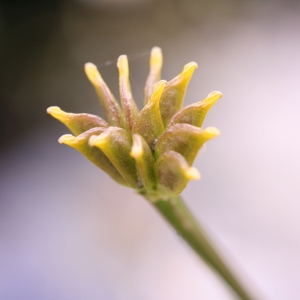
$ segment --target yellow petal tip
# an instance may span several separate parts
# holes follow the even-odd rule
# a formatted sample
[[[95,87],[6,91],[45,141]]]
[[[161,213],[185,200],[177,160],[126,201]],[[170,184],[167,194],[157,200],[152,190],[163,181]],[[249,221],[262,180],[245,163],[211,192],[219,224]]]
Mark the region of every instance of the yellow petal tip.
[[[198,180],[202,177],[201,176],[199,172],[196,168],[192,167],[188,168],[185,172],[185,175],[187,179],[192,180]]]
[[[153,69],[158,69],[160,70],[162,66],[162,61],[163,61],[161,48],[157,47],[153,47],[151,51],[150,68]]]
[[[86,63],[84,67],[85,72],[88,78],[94,85],[102,79],[102,78],[95,64],[88,62],[90,63]]]
[[[154,55],[152,56],[157,55],[161,55],[162,51],[160,47],[156,46],[154,47],[153,47],[151,51],[151,55]]]
[[[52,106],[48,108],[46,109],[48,110],[46,110],[48,114],[52,114],[50,115],[57,113],[58,111],[58,113],[62,110],[58,107],[56,106]]]
[[[194,71],[198,66],[196,62],[191,62],[187,64],[186,64],[183,69],[182,73],[180,75],[182,79],[187,81],[188,82],[192,76],[194,72]]]
[[[60,120],[61,119],[65,116],[66,113],[58,107],[56,106],[52,106],[47,109],[47,113],[49,114],[53,117]]]
[[[197,67],[198,69],[198,66],[196,62],[191,62],[187,64],[184,66],[184,68],[183,72],[189,72],[194,71]]]
[[[214,91],[209,94],[208,95],[203,101],[204,105],[210,107],[219,99],[222,98],[223,94],[221,92],[217,91]]]
[[[218,137],[220,135],[220,131],[216,128],[214,127],[208,127],[204,130],[205,132],[205,133],[209,135],[209,138]]]
[[[155,84],[153,92],[153,95],[158,93],[162,93],[166,84],[167,84],[167,81],[165,80],[161,80]]]
[[[221,92],[217,91],[212,91],[214,92],[209,93],[207,97],[208,98],[213,98],[217,97],[218,98],[222,98],[223,94]]]
[[[58,141],[60,144],[73,145],[77,143],[77,140],[75,136],[74,138],[74,136],[70,134],[66,134],[66,135],[61,136]]]
[[[117,62],[117,66],[119,70],[119,76],[123,78],[127,78],[129,75],[129,73],[128,60],[126,55],[120,55]]]

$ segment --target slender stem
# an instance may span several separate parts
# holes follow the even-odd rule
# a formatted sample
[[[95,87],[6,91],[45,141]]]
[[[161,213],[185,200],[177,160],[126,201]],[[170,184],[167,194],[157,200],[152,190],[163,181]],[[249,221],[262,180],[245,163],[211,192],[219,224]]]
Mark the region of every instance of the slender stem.
[[[198,255],[204,259],[211,267],[217,271],[242,300],[253,300],[254,298],[249,295],[238,280],[233,274],[220,257],[202,230],[197,222],[189,211],[180,197],[176,197],[166,200],[158,200],[153,204],[163,217],[167,220],[195,251]],[[147,198],[147,194],[143,196]]]

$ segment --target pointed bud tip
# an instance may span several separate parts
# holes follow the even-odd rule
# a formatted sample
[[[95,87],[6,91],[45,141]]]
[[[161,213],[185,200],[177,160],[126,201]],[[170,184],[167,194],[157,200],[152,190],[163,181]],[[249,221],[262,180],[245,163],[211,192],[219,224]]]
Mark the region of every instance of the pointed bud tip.
[[[220,135],[220,131],[216,128],[214,127],[206,127],[208,128],[204,129],[205,133],[208,134],[210,138],[217,137]]]
[[[84,67],[85,65],[85,68],[93,68],[97,69],[96,65],[90,62],[86,62],[88,63],[85,63]]]
[[[187,64],[184,66],[183,72],[193,72],[197,67],[198,69],[198,66],[196,62],[191,62]]]
[[[97,81],[101,80],[101,76],[95,64],[88,62],[90,63],[86,63],[84,67],[85,72],[88,78],[93,84],[97,83]]]
[[[54,117],[62,115],[64,113],[60,108],[56,106],[52,106],[52,107],[47,108],[47,113]]]
[[[163,93],[165,87],[167,83],[167,81],[165,80],[160,80],[160,81],[156,83],[153,89],[153,91],[151,97],[149,101],[149,104],[153,104],[153,103],[158,105],[159,107],[159,101]]]
[[[196,168],[192,167],[188,168],[185,172],[185,175],[187,179],[192,180],[198,180],[202,177],[201,176],[199,172]]]
[[[72,145],[76,144],[77,140],[75,136],[74,138],[74,136],[70,134],[66,134],[66,135],[61,136],[58,141],[61,144]]]
[[[189,81],[192,76],[194,72],[194,71],[198,66],[196,62],[191,62],[187,64],[186,64],[183,69],[180,75],[178,76],[181,76],[184,80],[188,80]]]
[[[162,65],[162,53],[161,48],[157,47],[153,47],[151,51],[150,60],[151,69],[152,68],[158,68],[160,69]]]
[[[162,52],[161,48],[157,46],[156,46],[154,47],[153,47],[151,51],[151,56],[153,53],[153,55],[157,54],[161,54]]]
[[[128,61],[127,55],[125,54],[121,54],[123,55],[120,55],[118,59],[118,63],[122,63]]]
[[[47,113],[51,115],[51,116],[64,123],[68,118],[67,117],[68,114],[64,111],[60,109],[60,108],[56,106],[52,106],[47,109]]]
[[[126,55],[123,55],[119,56],[117,63],[117,66],[119,70],[120,76],[125,75],[123,76],[128,75],[129,71],[128,66],[128,59]]]
[[[202,102],[204,105],[210,107],[216,103],[216,101],[220,99],[221,97],[222,99],[223,94],[221,92],[217,91],[214,91],[208,94],[208,95]]]
[[[223,96],[224,95],[220,92],[218,91],[214,91],[210,93],[209,93],[207,97],[208,98],[213,98],[217,97],[218,98],[222,98]]]
[[[90,62],[86,63],[85,63],[84,67],[85,71],[90,73],[94,72],[98,70],[96,65]]]
[[[156,83],[154,87],[153,94],[160,92],[162,93],[166,84],[167,84],[167,81],[165,80],[160,80],[160,81]]]

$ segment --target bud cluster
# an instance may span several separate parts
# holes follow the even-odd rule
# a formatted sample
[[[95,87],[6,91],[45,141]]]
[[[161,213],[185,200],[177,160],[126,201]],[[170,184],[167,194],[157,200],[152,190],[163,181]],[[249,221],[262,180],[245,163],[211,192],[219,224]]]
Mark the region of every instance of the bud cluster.
[[[99,73],[96,66],[91,63],[85,65],[86,74],[96,90],[106,121],[97,116],[89,114],[78,114],[68,113],[55,106],[48,108],[47,112],[67,126],[73,135],[64,135],[59,139],[60,143],[73,147],[120,184],[133,188],[154,201],[158,199],[165,199],[179,195],[186,186],[189,180],[195,180],[200,178],[200,174],[192,165],[200,148],[209,140],[219,135],[219,131],[212,126],[202,130],[202,124],[208,111],[217,100],[223,95],[219,92],[211,92],[203,101],[181,108],[188,84],[194,71],[197,67],[196,63],[192,62],[184,66],[183,72],[168,82],[160,79],[162,64],[162,54],[160,48],[154,47],[151,52],[150,63],[150,70],[144,90],[144,109],[139,110],[132,96],[129,78],[129,71],[127,55],[120,55],[117,64],[119,75],[120,106]]]

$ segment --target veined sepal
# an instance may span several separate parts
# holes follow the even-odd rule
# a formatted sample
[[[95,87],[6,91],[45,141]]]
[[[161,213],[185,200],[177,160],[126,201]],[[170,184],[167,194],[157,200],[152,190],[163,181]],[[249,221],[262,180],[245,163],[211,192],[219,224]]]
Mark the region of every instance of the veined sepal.
[[[167,151],[160,156],[156,162],[156,169],[158,181],[158,189],[160,192],[170,196],[177,196],[183,191],[187,184],[191,180],[200,180],[200,174],[196,168],[190,166],[182,155],[174,151]]]
[[[177,76],[167,83],[165,87],[164,91],[160,100],[160,109],[164,126],[167,126],[173,115],[181,109],[188,84],[193,74],[195,69],[197,68],[197,64],[195,62],[191,62],[184,66],[182,73]]]
[[[117,182],[123,185],[128,186],[128,184],[119,172],[114,166],[101,149],[94,147],[89,146],[89,138],[94,135],[98,135],[105,131],[105,128],[97,128],[93,128],[83,133],[76,137],[70,134],[63,135],[59,140],[59,143],[67,145],[75,149],[85,156],[89,160],[97,166],[104,171],[112,178]]]
[[[101,118],[95,115],[83,113],[80,114],[68,113],[62,110],[58,107],[56,106],[52,106],[47,109],[47,113],[61,122],[76,136],[77,136],[90,129],[97,127],[107,128],[108,127],[108,123]]]
[[[94,64],[90,63],[85,63],[85,72],[88,78],[93,85],[95,89],[99,99],[101,107],[108,123],[112,126],[124,127],[124,122],[120,106],[112,94],[110,90],[102,78],[97,68]]]
[[[220,133],[219,130],[214,127],[209,127],[205,129],[200,128],[189,124],[175,124],[166,131],[163,134],[158,140],[155,147],[155,158],[157,159],[164,153],[172,150],[181,154],[186,160],[189,165],[192,165],[196,157],[198,152],[205,142],[215,137],[219,136]]]
[[[131,135],[125,130],[121,128],[115,127],[110,127],[105,130],[98,136],[91,136],[89,140],[89,145],[101,149],[111,162],[114,166],[128,183],[132,187],[136,189],[140,188],[139,184],[139,180],[136,172],[134,159],[130,156],[130,152],[132,147]]]
[[[216,101],[222,97],[222,93],[217,91],[214,91],[209,94],[205,99],[197,103],[193,104],[190,105],[182,109],[173,116],[167,128],[167,129],[171,127],[172,125],[180,123],[184,123],[192,125],[199,127],[201,127],[208,111],[216,102]]]

